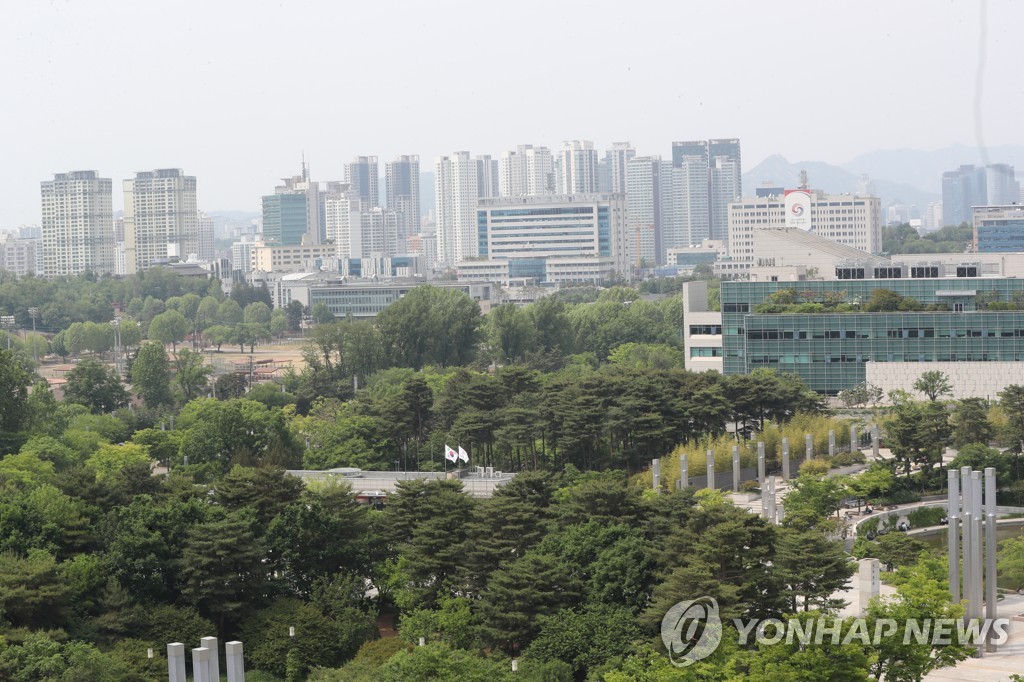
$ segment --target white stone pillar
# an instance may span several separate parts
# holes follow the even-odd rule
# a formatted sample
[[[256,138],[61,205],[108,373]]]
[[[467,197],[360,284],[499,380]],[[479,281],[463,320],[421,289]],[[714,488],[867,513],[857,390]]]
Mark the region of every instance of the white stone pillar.
[[[203,637],[200,642],[201,646],[208,649],[210,653],[209,655],[208,674],[211,680],[218,682],[220,678],[219,673],[220,669],[219,662],[219,650],[218,639],[215,637]]]
[[[734,445],[732,449],[732,478],[733,492],[738,494],[740,483],[740,454],[738,445]]]
[[[680,456],[680,489],[689,487],[688,472],[688,457],[685,453]]]
[[[706,489],[716,490],[715,481],[715,469],[714,450],[708,449],[706,455],[707,479]]]
[[[656,492],[660,492],[660,459],[652,459],[651,469],[652,473],[652,487]]]
[[[765,455],[765,447],[763,442],[759,441],[757,445],[758,477],[759,485],[763,486],[765,483],[766,474]]]
[[[216,682],[209,678],[209,670],[208,670],[210,651],[204,647],[192,648],[192,655],[194,682]]]
[[[813,457],[813,438],[811,434],[805,434],[805,457],[806,461],[810,461]]]
[[[232,641],[225,644],[227,675],[227,682],[245,682],[243,643],[239,641]]]
[[[829,457],[835,457],[836,441],[836,437],[834,429],[829,429]]]
[[[183,643],[171,643],[167,645],[168,677],[168,682],[186,682],[186,672],[185,647]]]
[[[871,600],[880,595],[880,564],[879,559],[867,558],[858,561],[858,567],[857,582],[861,614],[865,613]]]
[[[781,444],[782,454],[782,467],[783,479],[787,481],[791,479],[790,472],[790,451],[788,438],[784,437]]]

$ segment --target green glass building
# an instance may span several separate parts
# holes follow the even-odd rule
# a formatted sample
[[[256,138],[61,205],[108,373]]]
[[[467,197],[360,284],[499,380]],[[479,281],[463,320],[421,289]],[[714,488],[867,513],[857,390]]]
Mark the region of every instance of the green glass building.
[[[264,239],[276,245],[301,245],[308,228],[307,197],[305,193],[280,193],[282,194],[264,195],[262,203],[263,220],[262,231]]]
[[[723,366],[725,374],[748,373],[762,366],[800,375],[813,390],[832,395],[866,380],[865,362],[1002,361],[1024,361],[1024,310],[1000,310],[992,308],[1019,306],[1024,299],[1024,279],[963,277],[959,278],[893,279],[778,282],[723,281],[721,287]],[[912,311],[862,312],[877,289],[889,290],[904,298],[904,308],[918,308]]]

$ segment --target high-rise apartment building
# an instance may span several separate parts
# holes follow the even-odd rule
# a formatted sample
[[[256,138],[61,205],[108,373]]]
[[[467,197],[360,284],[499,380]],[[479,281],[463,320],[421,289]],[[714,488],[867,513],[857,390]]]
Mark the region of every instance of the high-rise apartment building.
[[[37,249],[40,242],[35,239],[19,239],[15,235],[8,233],[5,239],[0,241],[0,268],[19,277],[30,274],[37,273]]]
[[[199,261],[206,262],[213,262],[215,258],[215,227],[213,217],[200,210],[198,217],[198,245],[196,255]]]
[[[478,193],[480,198],[491,198],[499,196],[499,178],[500,172],[499,161],[493,158],[489,155],[480,155],[476,157],[477,169],[477,181]]]
[[[638,267],[653,267],[658,261],[662,248],[661,241],[662,223],[663,181],[662,176],[665,165],[660,156],[634,157],[628,162],[626,180],[627,218],[626,235],[634,265]]]
[[[499,192],[501,197],[536,196],[554,193],[554,169],[553,158],[549,149],[545,147],[536,147],[528,145],[518,145],[516,150],[502,153],[499,166]]]
[[[45,275],[49,277],[78,274],[85,271],[99,273],[113,273],[115,269],[115,256],[112,209],[112,181],[108,178],[100,178],[96,171],[73,171],[68,173],[56,174],[53,180],[41,182],[43,258]]]
[[[611,149],[606,151],[606,157],[605,162],[607,166],[608,178],[608,186],[607,191],[614,193],[626,193],[626,171],[628,162],[636,156],[636,151],[629,142],[615,142]]]
[[[561,177],[560,188],[560,194],[593,193],[597,192],[598,178],[598,157],[592,141],[571,140],[563,143],[560,158]]]
[[[184,260],[191,254],[197,254],[199,246],[199,216],[196,199],[196,177],[185,175],[181,169],[157,169],[157,170],[137,173],[134,179],[124,181],[125,272],[129,274],[176,259]]]
[[[336,256],[341,259],[379,257],[386,257],[396,255],[398,248],[398,213],[393,210],[377,206],[366,206],[353,189],[339,188],[333,182],[325,202],[325,213],[328,239],[334,242]]]
[[[710,237],[708,168],[702,157],[683,157],[679,165],[665,170],[668,180],[667,189],[663,197],[662,246],[665,251],[699,245]]]
[[[345,182],[349,183],[352,191],[364,204],[368,208],[380,205],[378,160],[376,156],[356,156],[351,163],[345,165]]]
[[[479,194],[479,160],[470,157],[469,152],[462,151],[436,158],[435,167],[435,186],[437,257],[440,264],[451,265],[463,259],[476,256],[478,252],[476,233],[476,210]]]
[[[421,215],[419,155],[402,155],[385,165],[386,197],[386,207],[396,213],[398,222],[397,230],[398,250],[403,251],[407,248],[408,238],[419,232]]]
[[[725,241],[728,237],[728,203],[742,196],[742,171],[741,148],[739,139],[729,138],[693,141],[672,142],[673,167],[679,167],[685,159],[702,158],[707,167],[709,236],[713,239]]]

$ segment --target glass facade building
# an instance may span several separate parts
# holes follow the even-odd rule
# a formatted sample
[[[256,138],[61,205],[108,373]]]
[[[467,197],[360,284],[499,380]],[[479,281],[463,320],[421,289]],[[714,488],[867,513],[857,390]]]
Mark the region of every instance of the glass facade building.
[[[813,390],[832,395],[866,380],[865,362],[1024,361],[1024,310],[990,310],[993,304],[1019,302],[1024,296],[1024,280],[1001,278],[930,278],[918,279],[776,282],[723,282],[721,287],[723,366],[725,374],[748,373],[762,366],[799,375]],[[857,308],[869,300],[875,289],[886,289],[935,309],[926,311],[857,312]],[[768,312],[759,306],[780,290],[789,290],[798,302],[821,304],[822,312]],[[829,312],[829,308],[839,305],[853,308],[852,312]]]

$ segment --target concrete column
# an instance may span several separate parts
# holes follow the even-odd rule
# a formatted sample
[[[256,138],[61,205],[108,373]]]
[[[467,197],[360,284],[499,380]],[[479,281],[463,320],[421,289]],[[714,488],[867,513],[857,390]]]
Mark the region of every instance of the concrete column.
[[[171,643],[167,645],[168,677],[168,682],[186,682],[186,672],[185,649],[184,644],[180,643]]]
[[[777,523],[776,512],[776,493],[775,476],[769,478],[767,482],[768,496],[768,518],[770,523]]]
[[[709,449],[706,454],[707,480],[706,488],[713,490],[716,489],[715,482],[715,468],[714,451]]]
[[[776,506],[776,513],[777,523],[781,525],[785,517],[785,513],[784,504],[780,502]]]
[[[829,429],[829,457],[835,457],[836,442],[836,438],[834,429]]]
[[[973,583],[972,576],[971,538],[973,527],[973,505],[971,499],[972,488],[970,478],[971,467],[962,467],[960,473],[960,483],[962,498],[962,545],[961,549],[963,573],[962,598],[968,601],[965,617],[966,621],[970,619],[970,601],[972,597],[972,587]]]
[[[850,425],[850,452],[853,453],[858,450],[858,434],[856,425]]]
[[[202,647],[192,649],[192,655],[194,682],[217,682],[210,679],[208,669],[210,653],[209,649]]]
[[[872,450],[873,458],[877,460],[879,456],[879,450],[880,446],[879,437],[877,434],[873,434],[871,439],[872,443]]]
[[[867,610],[870,600],[880,595],[880,563],[878,559],[866,558],[858,561],[858,568],[857,581],[859,600],[859,606],[862,614]]]
[[[757,445],[758,481],[762,487],[765,483],[766,474],[765,455],[765,447],[763,442],[759,441]]]
[[[947,543],[948,551],[948,576],[950,588],[951,601],[957,604],[960,600],[960,576],[959,523],[960,519],[959,480],[958,472],[954,469],[947,470],[948,480]]]
[[[208,667],[210,679],[215,682],[219,682],[220,677],[219,652],[218,639],[215,637],[203,637],[200,642],[201,646],[209,650],[209,663]]]
[[[996,577],[996,471],[992,466],[984,469],[985,487],[984,511],[985,515],[985,598],[986,610],[985,617],[991,621],[997,618],[996,599]],[[996,646],[992,641],[992,634],[990,630],[987,638],[986,650],[992,652],[996,651]]]
[[[239,640],[225,643],[226,662],[227,670],[227,682],[245,682],[243,644]]]
[[[651,469],[652,473],[652,487],[656,492],[660,492],[660,459],[652,459]]]
[[[782,456],[782,469],[783,479],[787,481],[791,479],[790,472],[790,454],[788,438],[783,437],[781,442]]]
[[[732,449],[732,461],[733,483],[733,492],[739,492],[740,480],[740,459],[739,446],[735,444]]]
[[[689,487],[688,470],[688,456],[685,454],[680,455],[680,487],[681,489]]]
[[[761,504],[761,518],[765,519],[769,519],[769,495],[767,486],[762,485],[760,490]]]
[[[981,618],[983,613],[982,602],[984,598],[983,589],[983,563],[982,559],[983,527],[981,472],[972,470],[971,475],[973,515],[972,520],[974,524],[972,531],[972,581],[974,585],[972,595],[972,618]]]
[[[805,434],[805,461],[810,461],[813,457],[813,438],[811,434]]]

